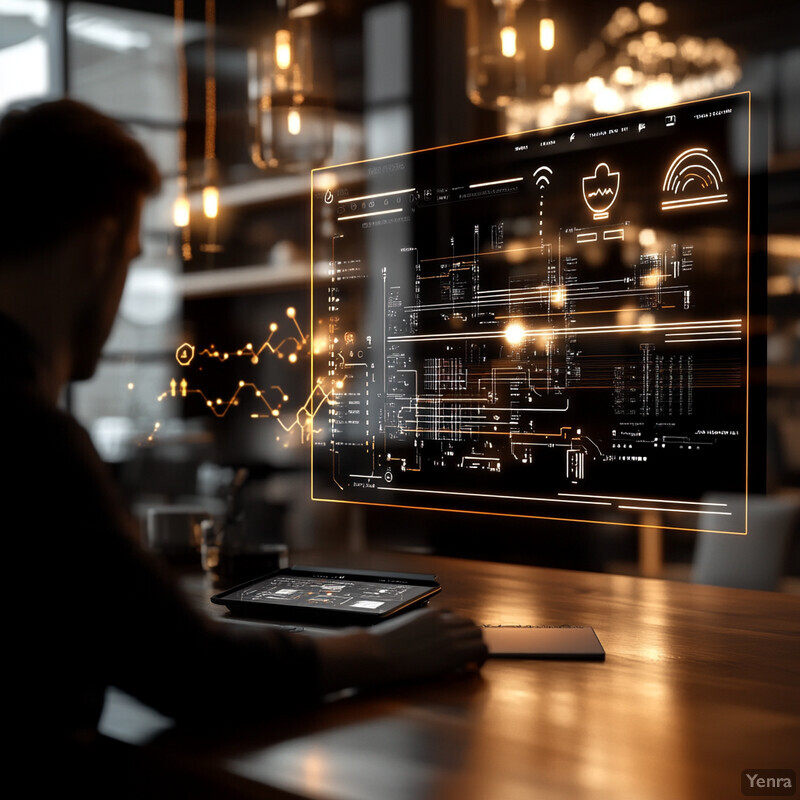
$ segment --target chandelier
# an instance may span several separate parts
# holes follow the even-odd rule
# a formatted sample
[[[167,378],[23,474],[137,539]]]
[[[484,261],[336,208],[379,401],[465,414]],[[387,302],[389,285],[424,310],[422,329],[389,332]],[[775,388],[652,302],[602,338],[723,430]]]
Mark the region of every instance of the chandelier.
[[[736,84],[741,75],[736,52],[720,39],[683,35],[674,38],[665,32],[668,10],[651,2],[642,2],[636,10],[626,7],[619,7],[596,39],[575,58],[575,73],[582,77],[574,83],[563,83],[554,87],[551,95],[521,103],[506,115],[509,132],[532,126],[545,127],[592,114],[611,114],[630,110],[656,108],[703,97],[726,91]]]

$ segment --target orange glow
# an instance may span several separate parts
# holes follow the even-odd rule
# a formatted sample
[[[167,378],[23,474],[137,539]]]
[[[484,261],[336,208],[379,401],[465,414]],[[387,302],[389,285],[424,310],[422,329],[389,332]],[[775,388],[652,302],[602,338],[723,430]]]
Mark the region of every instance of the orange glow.
[[[517,52],[516,39],[517,41],[517,30],[512,26],[506,26],[500,30],[501,46],[501,51],[503,56],[507,58],[513,58]]]
[[[202,197],[203,211],[205,216],[210,219],[214,219],[217,217],[219,209],[219,191],[216,186],[210,185],[203,189]]]
[[[555,31],[554,20],[550,18],[542,18],[540,21],[540,45],[543,50],[548,51],[553,49],[555,40]]]
[[[173,208],[173,222],[176,227],[183,228],[188,226],[190,221],[190,206],[188,198],[182,194],[175,201]]]
[[[512,345],[517,345],[521,343],[525,336],[525,329],[519,322],[512,322],[505,330],[505,338],[508,343]]]
[[[292,58],[291,32],[282,28],[275,33],[275,63],[278,69],[285,70],[291,66]]]
[[[301,119],[299,111],[296,109],[291,109],[288,114],[287,119],[287,128],[290,135],[296,136],[300,134],[301,130]]]

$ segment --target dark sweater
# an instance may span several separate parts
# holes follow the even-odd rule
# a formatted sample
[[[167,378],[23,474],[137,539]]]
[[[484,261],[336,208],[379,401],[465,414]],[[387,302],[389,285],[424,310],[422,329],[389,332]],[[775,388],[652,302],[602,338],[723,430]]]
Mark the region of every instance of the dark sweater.
[[[42,368],[31,339],[12,321],[0,314],[0,404],[4,469],[0,482],[5,525],[3,532],[7,619],[12,635],[6,651],[14,682],[6,689],[25,702],[19,732],[39,749],[88,738],[96,729],[106,688],[114,685],[173,718],[212,723],[236,718],[267,718],[285,705],[319,701],[318,663],[312,642],[275,631],[218,631],[189,607],[152,557],[139,546],[137,525],[85,430],[69,415],[53,406],[35,390],[37,369]]]

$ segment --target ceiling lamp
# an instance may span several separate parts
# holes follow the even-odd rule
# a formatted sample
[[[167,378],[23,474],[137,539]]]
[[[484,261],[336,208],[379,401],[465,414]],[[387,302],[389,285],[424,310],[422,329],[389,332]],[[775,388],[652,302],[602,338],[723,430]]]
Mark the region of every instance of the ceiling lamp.
[[[280,167],[290,169],[305,169],[322,163],[332,154],[333,128],[330,76],[329,44],[325,29],[325,3],[318,0],[279,0],[279,14],[275,28],[258,49],[250,52],[248,92],[250,103],[250,121],[253,133],[252,155],[254,163],[263,168]]]
[[[543,0],[454,0],[449,0],[451,5],[465,9],[467,34],[467,92],[471,101],[479,106],[490,108],[505,108],[514,102],[531,96],[542,82],[547,69],[547,53],[554,48],[556,37],[555,24]]]
[[[509,132],[536,127],[545,127],[596,114],[611,114],[629,110],[656,108],[715,94],[730,89],[739,80],[741,73],[736,52],[719,39],[704,39],[686,34],[673,38],[664,29],[668,19],[668,10],[651,2],[642,2],[635,11],[628,7],[619,7],[596,39],[575,57],[575,73],[579,76],[576,83],[560,83],[546,96],[537,95],[535,88],[527,97],[507,109],[507,128]]]
[[[184,261],[191,261],[190,206],[187,190],[188,182],[187,174],[186,137],[186,128],[188,116],[188,81],[185,54],[184,31],[184,0],[174,0],[174,12],[175,24],[174,29],[180,103],[181,122],[178,132],[178,165],[177,194],[173,206],[173,223],[181,232],[181,255]]]

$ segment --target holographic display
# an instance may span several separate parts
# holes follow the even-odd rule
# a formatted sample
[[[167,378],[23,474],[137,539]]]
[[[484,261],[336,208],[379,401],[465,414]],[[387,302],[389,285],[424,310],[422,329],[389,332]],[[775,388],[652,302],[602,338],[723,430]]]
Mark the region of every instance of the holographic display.
[[[312,495],[314,499],[636,525],[648,514],[658,513],[662,527],[746,533],[746,520],[725,503],[704,501],[707,492],[748,492],[752,276],[750,260],[750,95],[740,94],[316,170],[312,174],[315,384],[331,387],[326,410],[316,415],[312,444]]]

